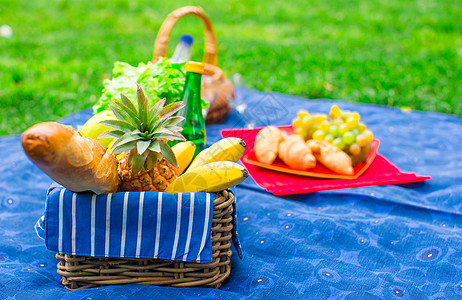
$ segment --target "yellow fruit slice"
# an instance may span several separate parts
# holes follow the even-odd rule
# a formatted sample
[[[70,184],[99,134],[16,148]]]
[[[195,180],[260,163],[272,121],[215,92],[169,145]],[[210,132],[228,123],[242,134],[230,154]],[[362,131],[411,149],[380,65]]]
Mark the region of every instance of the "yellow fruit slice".
[[[194,156],[196,146],[193,142],[189,141],[185,141],[177,144],[172,147],[172,151],[174,152],[178,166],[178,174],[182,174],[184,172],[191,162]]]

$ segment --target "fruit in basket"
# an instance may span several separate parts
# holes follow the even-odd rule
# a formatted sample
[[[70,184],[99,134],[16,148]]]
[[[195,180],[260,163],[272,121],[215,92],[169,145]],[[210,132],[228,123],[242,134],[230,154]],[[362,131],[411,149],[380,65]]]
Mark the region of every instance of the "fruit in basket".
[[[166,188],[164,192],[172,193],[191,192],[218,192],[236,185],[244,181],[248,176],[248,171],[242,166],[236,163],[229,161],[218,161],[203,165],[193,169],[189,169],[175,180]]]
[[[237,162],[242,156],[245,150],[246,144],[242,139],[233,137],[229,137],[220,140],[209,147],[201,151],[196,157],[187,170],[194,170],[194,169],[207,164],[220,161],[226,161]]]
[[[268,126],[260,130],[257,134],[254,145],[254,151],[256,156],[259,161],[270,164],[277,158],[278,154],[279,145],[284,138],[281,132],[277,127],[273,126]]]
[[[114,129],[106,132],[105,137],[114,137],[115,141],[112,145],[114,155],[125,153],[119,164],[118,172],[119,174],[121,191],[162,191],[177,178],[178,174],[176,157],[171,148],[166,142],[170,140],[186,140],[180,132],[183,128],[175,126],[185,118],[173,115],[184,106],[181,102],[175,102],[165,106],[165,99],[160,100],[150,108],[148,101],[141,87],[137,85],[137,107],[126,97],[121,93],[121,101],[114,102],[110,107],[117,120],[106,120],[101,123]]]
[[[83,126],[80,131],[83,136],[86,136],[97,140],[107,147],[109,146],[113,139],[111,138],[99,138],[100,135],[107,131],[112,129],[104,125],[100,124],[101,121],[115,119],[114,114],[110,111],[106,110],[96,114],[89,119]]]
[[[97,194],[117,192],[119,180],[117,173],[117,160],[102,144],[94,139],[82,136],[76,129],[69,125],[64,125],[54,122],[37,123],[25,131],[22,135],[21,142],[27,156],[43,171],[54,180],[73,192],[91,191]]]
[[[336,105],[332,105],[328,115],[324,114],[315,114],[311,115],[305,110],[299,112],[297,116],[293,121],[294,133],[298,134],[306,140],[314,139],[315,140],[325,141],[335,146],[349,155],[355,165],[362,163],[365,161],[370,150],[370,144],[373,139],[373,133],[369,130],[365,124],[360,121],[360,114],[357,112],[342,110]]]
[[[306,145],[302,137],[298,135],[294,134],[287,137],[280,143],[279,148],[279,157],[286,164],[290,167],[299,169],[303,170],[315,168],[316,164],[316,159],[311,152],[311,151]]]
[[[177,162],[178,166],[178,174],[182,174],[184,172],[191,162],[194,156],[196,145],[191,141],[186,141],[177,144],[172,147],[172,151],[174,152]]]

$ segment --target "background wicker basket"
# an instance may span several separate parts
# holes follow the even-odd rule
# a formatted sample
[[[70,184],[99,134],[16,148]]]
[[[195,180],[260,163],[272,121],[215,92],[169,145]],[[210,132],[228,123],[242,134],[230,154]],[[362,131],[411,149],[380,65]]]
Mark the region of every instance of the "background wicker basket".
[[[60,260],[58,264],[58,274],[62,276],[61,282],[67,289],[72,290],[108,285],[131,284],[164,285],[178,287],[206,287],[219,288],[224,280],[229,276],[231,269],[231,243],[233,224],[233,204],[235,200],[233,193],[227,190],[215,194],[212,224],[212,239],[213,263],[193,263],[155,259],[133,258],[113,258],[56,254],[56,258]]]
[[[223,121],[227,116],[231,108],[230,103],[234,97],[234,87],[230,80],[225,77],[222,71],[217,65],[217,43],[212,24],[210,20],[201,7],[190,6],[186,6],[175,10],[167,16],[159,31],[154,45],[153,62],[156,62],[160,56],[166,57],[170,35],[171,31],[178,20],[187,15],[192,15],[201,19],[204,25],[205,42],[204,55],[203,61],[205,65],[205,70],[202,82],[202,98],[210,104],[206,119],[206,124],[214,124]]]

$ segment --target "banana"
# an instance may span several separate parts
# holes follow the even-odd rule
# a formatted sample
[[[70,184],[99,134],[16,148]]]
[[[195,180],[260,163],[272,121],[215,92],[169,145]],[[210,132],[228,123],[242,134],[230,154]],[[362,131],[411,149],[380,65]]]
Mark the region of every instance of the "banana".
[[[182,174],[184,170],[188,167],[192,160],[195,152],[196,146],[193,142],[189,141],[185,141],[177,144],[172,147],[172,151],[174,152],[178,166],[178,174]]]
[[[83,126],[80,130],[80,133],[84,136],[90,137],[97,140],[107,147],[112,142],[113,138],[99,138],[100,135],[107,131],[111,130],[113,128],[100,124],[101,121],[110,120],[115,118],[114,114],[110,111],[103,111],[99,113],[92,116]]]
[[[189,170],[172,182],[164,192],[172,193],[189,192],[209,192],[214,193],[234,186],[244,181],[248,177],[248,173],[247,169],[237,163],[226,161],[217,161],[219,162],[214,162],[198,167],[193,170]]]
[[[188,170],[193,170],[198,167],[214,162],[222,161],[226,161],[237,162],[242,156],[244,152],[246,145],[242,139],[233,137],[228,137],[230,138],[225,138],[213,144],[208,148],[201,151],[194,160],[191,164]]]

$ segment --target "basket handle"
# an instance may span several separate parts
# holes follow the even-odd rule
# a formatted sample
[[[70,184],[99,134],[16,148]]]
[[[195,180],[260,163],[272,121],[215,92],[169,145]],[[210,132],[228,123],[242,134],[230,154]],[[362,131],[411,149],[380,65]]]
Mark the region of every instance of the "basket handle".
[[[178,20],[187,15],[193,15],[201,19],[205,28],[205,46],[203,62],[217,66],[217,44],[215,35],[212,24],[210,20],[201,7],[195,6],[186,6],[177,9],[170,13],[162,24],[155,41],[153,55],[153,62],[156,62],[160,56],[166,57],[170,33],[173,27]]]

